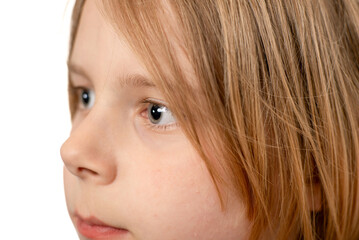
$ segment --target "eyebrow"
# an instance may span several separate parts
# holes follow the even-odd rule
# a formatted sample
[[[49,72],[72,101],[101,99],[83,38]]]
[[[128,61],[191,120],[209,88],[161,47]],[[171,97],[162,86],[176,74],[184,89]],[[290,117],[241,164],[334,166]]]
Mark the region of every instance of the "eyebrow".
[[[156,86],[153,82],[146,77],[140,74],[128,74],[124,76],[126,77],[118,77],[118,86],[121,88],[155,88]],[[90,81],[91,81],[91,79],[88,74],[84,68],[77,64],[72,63],[68,63],[68,67],[69,73],[80,75]]]

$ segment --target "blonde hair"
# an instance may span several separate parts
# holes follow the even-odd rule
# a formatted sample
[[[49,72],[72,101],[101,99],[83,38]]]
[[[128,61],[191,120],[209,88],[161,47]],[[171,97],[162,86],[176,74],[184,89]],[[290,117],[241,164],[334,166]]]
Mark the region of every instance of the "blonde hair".
[[[104,1],[104,11],[144,62],[169,104],[181,126],[206,163],[223,200],[223,186],[234,189],[246,204],[248,218],[253,222],[251,239],[264,239],[269,236],[276,239],[359,239],[359,3],[355,0],[343,0],[263,1],[247,0],[169,1],[181,34],[182,46],[193,68],[196,81],[196,88],[186,78],[163,20],[164,6],[163,1],[136,0]],[[74,13],[70,57],[82,7],[84,1],[76,1]],[[71,103],[71,112],[75,112],[75,105]]]

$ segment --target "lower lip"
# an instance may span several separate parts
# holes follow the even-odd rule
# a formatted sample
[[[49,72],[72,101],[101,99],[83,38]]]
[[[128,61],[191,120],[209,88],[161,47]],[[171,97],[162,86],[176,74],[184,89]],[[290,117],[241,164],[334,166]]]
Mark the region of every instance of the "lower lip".
[[[108,239],[112,237],[114,237],[118,238],[122,236],[125,236],[128,232],[127,230],[123,229],[115,228],[108,226],[101,225],[91,224],[81,219],[78,219],[77,224],[77,228],[80,234],[87,238],[94,240]]]

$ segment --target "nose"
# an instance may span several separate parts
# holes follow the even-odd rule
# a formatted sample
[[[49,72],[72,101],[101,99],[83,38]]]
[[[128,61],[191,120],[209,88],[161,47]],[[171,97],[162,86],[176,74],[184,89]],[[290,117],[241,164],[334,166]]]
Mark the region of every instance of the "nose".
[[[60,153],[65,166],[72,174],[85,181],[89,181],[96,184],[106,185],[112,183],[116,177],[117,169],[114,151],[111,150],[111,131],[107,131],[108,126],[107,126],[102,122],[97,122],[92,119],[87,119],[82,121],[82,123],[72,131],[70,136],[64,143],[61,148]]]

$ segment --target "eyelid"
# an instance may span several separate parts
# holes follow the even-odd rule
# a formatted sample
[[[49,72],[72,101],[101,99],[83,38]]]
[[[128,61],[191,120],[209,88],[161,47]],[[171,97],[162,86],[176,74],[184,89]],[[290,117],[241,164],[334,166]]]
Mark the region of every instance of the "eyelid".
[[[69,90],[74,94],[78,94],[80,91],[85,90],[93,90],[89,87],[87,87],[80,85],[82,86],[78,85],[80,86],[72,86],[74,85],[70,86]]]
[[[148,128],[153,131],[158,132],[156,133],[161,133],[172,132],[179,128],[181,126],[176,122],[174,122],[170,124],[164,125],[156,125],[146,122],[145,125]]]
[[[81,86],[74,86],[73,85],[72,90],[76,91],[83,90],[88,90],[89,88]]]
[[[157,104],[165,107],[169,109],[168,105],[169,104],[161,100],[152,98],[147,98],[142,100],[141,99],[141,103],[148,103]]]

